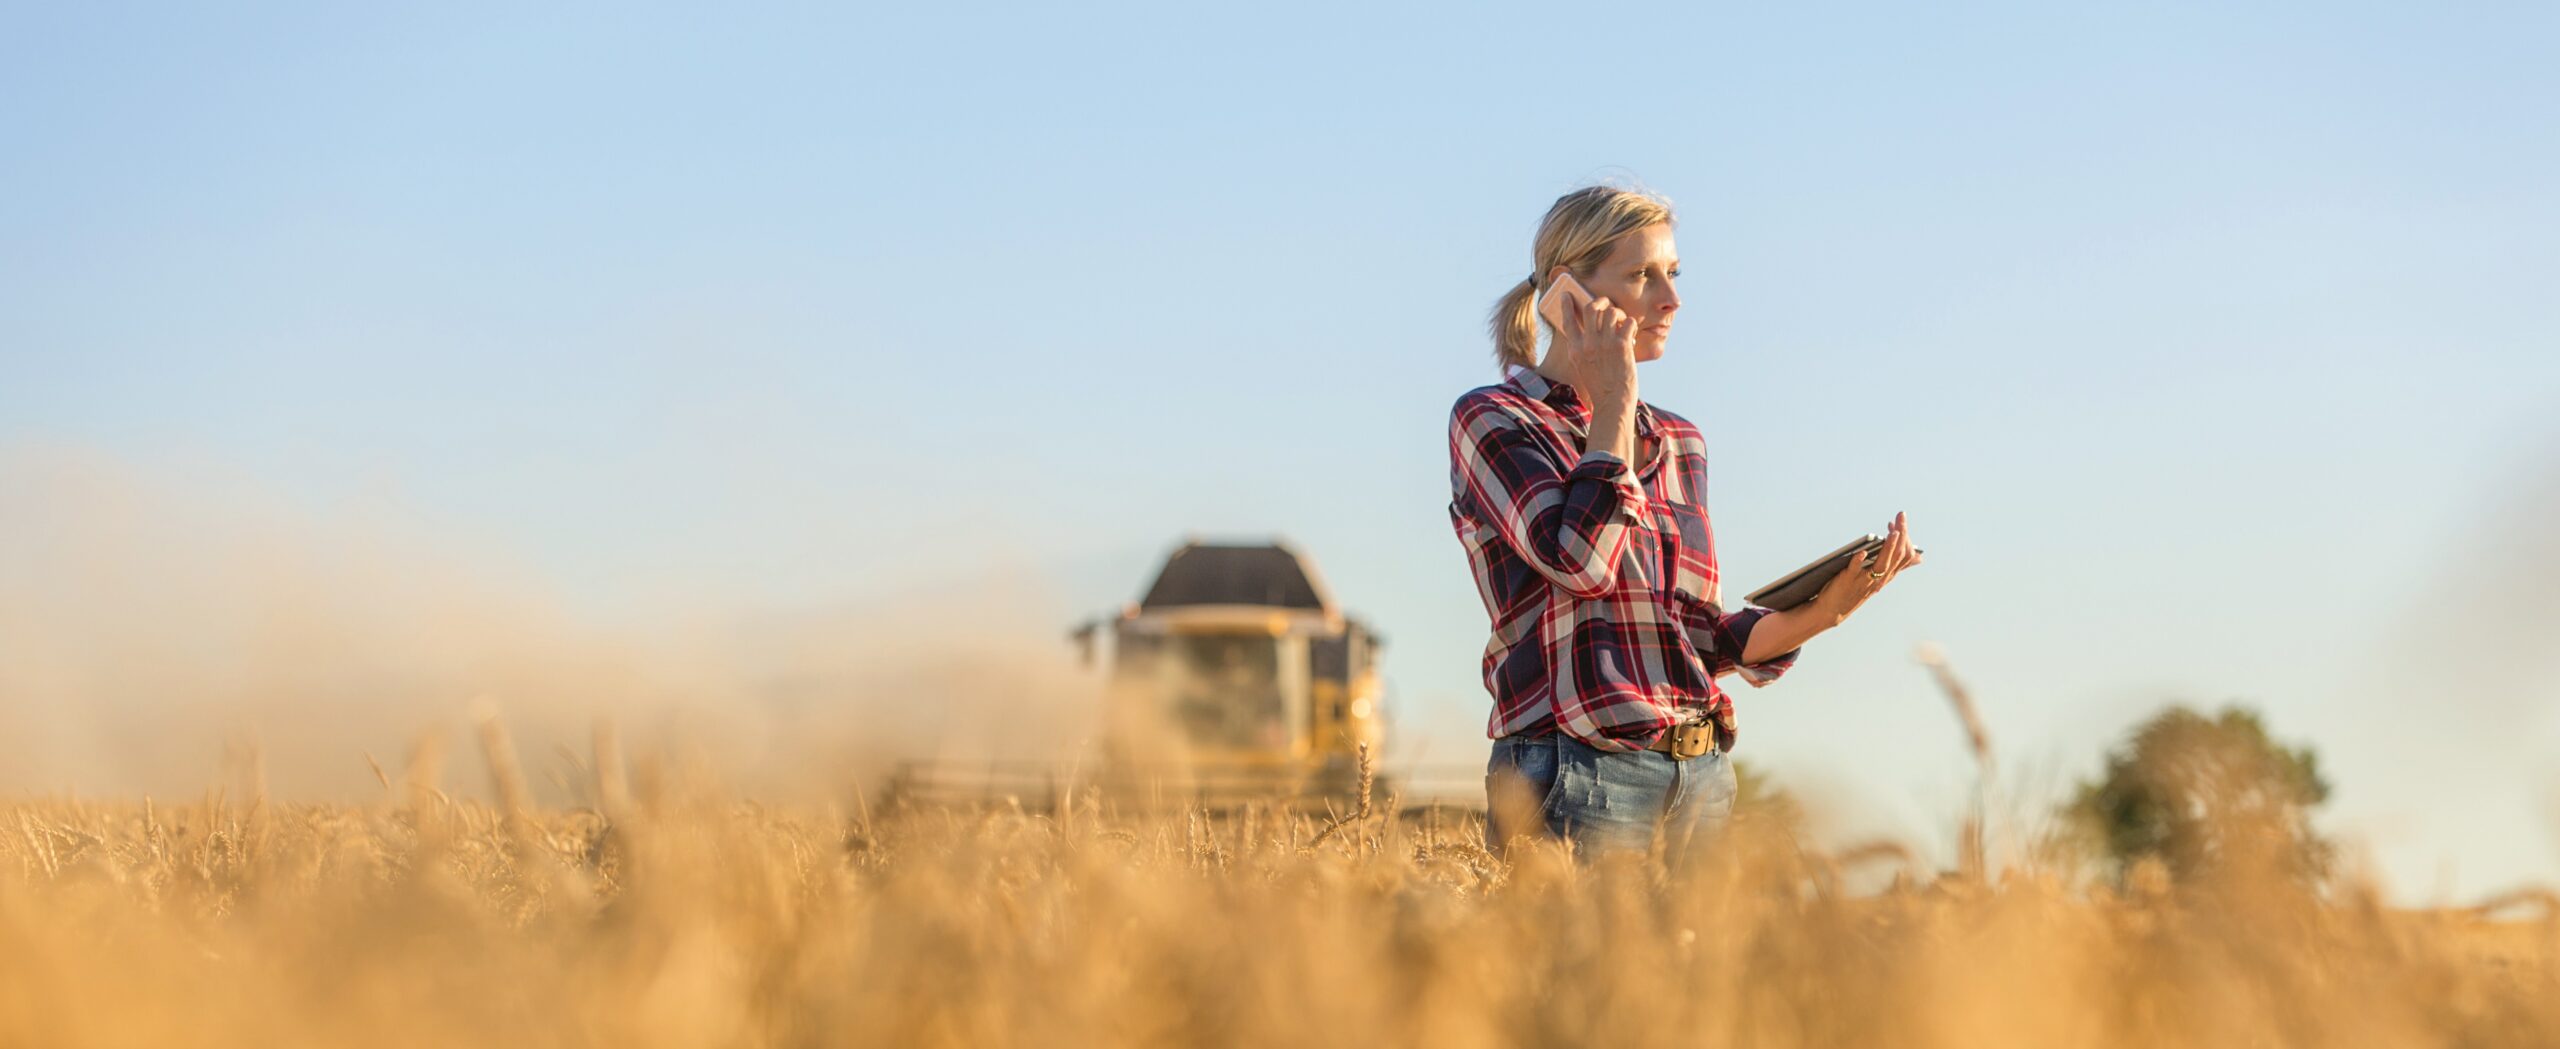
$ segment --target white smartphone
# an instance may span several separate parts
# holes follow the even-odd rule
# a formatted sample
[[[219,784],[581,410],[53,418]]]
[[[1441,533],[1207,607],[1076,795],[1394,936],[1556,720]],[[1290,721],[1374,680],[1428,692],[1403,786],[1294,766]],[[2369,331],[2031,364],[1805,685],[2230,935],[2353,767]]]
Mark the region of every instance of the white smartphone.
[[[1543,295],[1538,305],[1539,312],[1556,331],[1570,330],[1570,316],[1565,309],[1565,301],[1570,299],[1577,310],[1588,311],[1594,297],[1568,272],[1560,270]]]

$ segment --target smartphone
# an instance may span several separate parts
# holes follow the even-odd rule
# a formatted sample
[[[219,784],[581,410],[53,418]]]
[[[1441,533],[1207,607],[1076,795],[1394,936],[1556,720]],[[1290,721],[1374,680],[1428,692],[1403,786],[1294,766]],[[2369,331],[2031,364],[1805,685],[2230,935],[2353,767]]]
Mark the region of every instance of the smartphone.
[[[1588,310],[1594,298],[1587,291],[1569,272],[1559,269],[1557,276],[1542,296],[1538,308],[1540,313],[1557,332],[1570,330],[1570,315],[1565,308],[1566,300],[1570,299],[1577,310]]]

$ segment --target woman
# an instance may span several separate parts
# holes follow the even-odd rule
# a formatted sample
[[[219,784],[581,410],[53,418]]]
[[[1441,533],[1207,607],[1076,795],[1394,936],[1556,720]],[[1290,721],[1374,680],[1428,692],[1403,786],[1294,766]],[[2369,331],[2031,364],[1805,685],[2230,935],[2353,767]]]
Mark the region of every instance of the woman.
[[[1679,306],[1672,214],[1666,202],[1641,192],[1595,185],[1557,199],[1533,240],[1535,271],[1499,301],[1490,321],[1504,380],[1459,396],[1450,415],[1452,520],[1493,623],[1481,670],[1492,701],[1487,844],[1496,849],[1538,826],[1580,849],[1689,847],[1729,819],[1737,788],[1728,755],[1734,739],[1733,707],[1715,677],[1735,672],[1756,688],[1774,681],[1794,663],[1802,643],[1840,623],[1918,558],[1899,514],[1883,547],[1840,574],[1811,602],[1787,611],[1725,610],[1706,503],[1706,448],[1698,430],[1682,416],[1638,399],[1635,365],[1660,358]],[[1567,271],[1593,296],[1587,309],[1570,306],[1543,359],[1535,358],[1538,296]]]

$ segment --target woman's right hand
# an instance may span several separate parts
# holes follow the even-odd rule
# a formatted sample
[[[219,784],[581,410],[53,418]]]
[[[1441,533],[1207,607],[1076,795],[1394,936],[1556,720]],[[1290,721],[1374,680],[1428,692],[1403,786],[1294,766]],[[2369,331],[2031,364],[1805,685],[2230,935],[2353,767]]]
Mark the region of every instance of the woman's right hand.
[[[1602,296],[1578,310],[1570,300],[1564,305],[1568,323],[1558,332],[1558,340],[1594,409],[1612,413],[1631,412],[1637,400],[1634,351],[1637,324],[1633,318]]]

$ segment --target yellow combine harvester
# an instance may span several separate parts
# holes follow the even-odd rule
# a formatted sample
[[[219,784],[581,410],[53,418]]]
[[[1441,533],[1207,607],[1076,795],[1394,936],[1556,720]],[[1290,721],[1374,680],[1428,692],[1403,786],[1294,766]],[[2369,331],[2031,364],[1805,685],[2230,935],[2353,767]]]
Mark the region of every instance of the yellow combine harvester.
[[[1086,621],[1071,633],[1091,666],[1101,646],[1109,647],[1103,702],[1104,747],[1089,764],[1067,768],[1035,763],[1000,763],[959,767],[904,766],[890,782],[891,797],[928,803],[1013,798],[1025,805],[1055,805],[1061,797],[1090,789],[1117,805],[1225,805],[1258,801],[1337,806],[1358,793],[1362,744],[1375,759],[1384,741],[1378,634],[1337,607],[1310,559],[1287,543],[1215,544],[1193,540],[1173,551],[1142,599],[1115,615]],[[1373,795],[1388,788],[1373,780]]]

